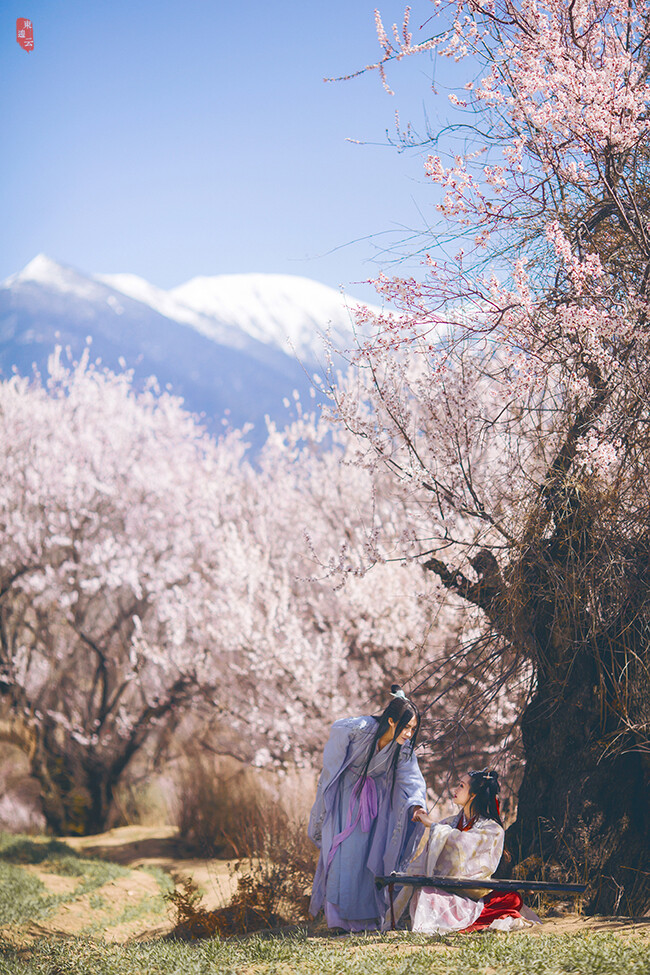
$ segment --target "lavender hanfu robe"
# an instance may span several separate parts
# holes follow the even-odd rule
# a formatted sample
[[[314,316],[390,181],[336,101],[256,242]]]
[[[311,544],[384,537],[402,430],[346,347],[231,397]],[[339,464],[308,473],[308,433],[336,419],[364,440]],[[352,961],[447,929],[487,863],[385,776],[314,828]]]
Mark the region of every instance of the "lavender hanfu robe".
[[[310,910],[314,916],[324,907],[327,924],[353,930],[381,929],[387,906],[386,891],[376,892],[373,877],[388,874],[408,863],[423,833],[423,828],[411,821],[412,809],[417,806],[426,807],[425,783],[410,744],[399,746],[394,742],[373,754],[368,771],[368,779],[361,797],[362,813],[359,817],[359,797],[357,788],[378,724],[374,716],[341,719],[332,726],[330,737],[324,750],[323,767],[309,825],[309,836],[321,850],[313,886]],[[393,788],[392,761],[398,746],[400,750]]]

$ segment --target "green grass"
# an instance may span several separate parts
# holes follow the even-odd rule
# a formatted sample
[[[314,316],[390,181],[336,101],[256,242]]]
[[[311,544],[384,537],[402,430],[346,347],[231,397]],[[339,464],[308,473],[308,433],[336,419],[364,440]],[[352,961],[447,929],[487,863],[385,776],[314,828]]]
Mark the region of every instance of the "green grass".
[[[169,893],[175,889],[175,885],[173,880],[169,873],[156,866],[147,865],[141,869],[153,876],[156,880],[163,893]]]
[[[125,868],[79,855],[58,840],[44,841],[0,834],[0,924],[11,924],[44,918],[60,904],[86,892],[91,893],[87,932],[96,936],[42,940],[19,947],[0,939],[0,975],[475,975],[650,975],[650,941],[634,934],[620,936],[610,933],[550,934],[538,936],[487,933],[441,938],[404,934],[356,936],[339,938],[308,936],[306,931],[284,936],[255,936],[238,940],[186,943],[163,940],[119,946],[103,942],[102,893],[92,893],[108,881],[129,873]],[[162,891],[173,887],[170,878],[156,867],[151,871],[162,893],[123,905],[121,913],[111,923],[127,922],[146,912],[166,914]],[[39,878],[24,867],[29,866],[76,880],[72,893],[49,894]]]
[[[62,900],[60,895],[48,894],[39,879],[26,873],[17,866],[0,862],[0,925],[13,924],[34,919],[39,919],[48,915]]]
[[[95,890],[110,880],[127,874],[128,870],[120,866],[99,860],[82,857],[64,843],[57,840],[39,842],[29,837],[4,833],[0,833],[0,925],[19,923],[47,917],[59,905],[81,894]],[[79,880],[72,893],[49,893],[39,877],[21,868],[28,866],[36,866],[41,871]]]
[[[483,933],[446,939],[417,937],[406,934],[396,937],[308,938],[303,934],[222,942],[216,940],[191,944],[168,942],[115,946],[79,939],[62,942],[39,942],[22,955],[8,947],[0,954],[0,973],[8,975],[194,975],[360,975],[466,975],[493,971],[501,975],[646,975],[650,970],[650,945],[641,939],[621,938],[611,934],[550,935],[537,937]]]

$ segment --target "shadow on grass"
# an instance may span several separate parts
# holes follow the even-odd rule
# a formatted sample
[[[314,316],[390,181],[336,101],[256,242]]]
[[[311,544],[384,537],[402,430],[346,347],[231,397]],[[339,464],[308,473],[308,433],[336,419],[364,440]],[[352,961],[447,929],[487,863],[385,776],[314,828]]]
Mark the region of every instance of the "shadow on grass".
[[[96,845],[84,845],[82,855],[88,857],[96,857],[126,866],[137,860],[144,859],[183,859],[189,856],[196,857],[196,853],[189,851],[187,846],[177,835],[168,837],[147,837],[131,840],[126,840],[119,844],[112,844],[100,842]]]
[[[72,858],[77,859],[82,859],[77,852],[63,842],[53,839],[46,842],[37,842],[28,838],[12,838],[6,837],[0,845],[0,860],[15,864],[29,864],[34,865],[59,860]]]

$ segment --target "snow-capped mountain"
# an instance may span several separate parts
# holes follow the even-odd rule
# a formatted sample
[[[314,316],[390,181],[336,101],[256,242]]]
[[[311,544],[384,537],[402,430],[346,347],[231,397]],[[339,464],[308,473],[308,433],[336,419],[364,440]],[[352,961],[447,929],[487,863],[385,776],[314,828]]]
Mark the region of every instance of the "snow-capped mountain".
[[[183,396],[189,409],[205,414],[207,424],[217,429],[225,412],[234,425],[253,422],[262,440],[265,414],[282,423],[288,416],[282,402],[296,388],[302,397],[310,395],[310,375],[323,362],[323,334],[330,333],[335,346],[345,349],[354,346],[351,309],[356,302],[325,286],[304,278],[279,275],[245,274],[198,278],[167,292],[132,274],[88,275],[40,255],[0,286],[0,375],[8,376],[15,366],[21,372],[31,371],[33,362],[42,370],[55,344],[71,347],[74,357],[80,354],[88,337],[92,337],[92,355],[111,368],[133,368],[137,380],[155,374],[160,384]]]
[[[212,277],[197,277],[185,284],[172,290],[170,295],[199,314],[227,322],[241,329],[258,341],[273,345],[306,361],[312,361],[322,348],[321,337],[326,330],[336,348],[349,348],[351,344],[354,300],[320,283],[298,276],[259,274],[241,274]]]

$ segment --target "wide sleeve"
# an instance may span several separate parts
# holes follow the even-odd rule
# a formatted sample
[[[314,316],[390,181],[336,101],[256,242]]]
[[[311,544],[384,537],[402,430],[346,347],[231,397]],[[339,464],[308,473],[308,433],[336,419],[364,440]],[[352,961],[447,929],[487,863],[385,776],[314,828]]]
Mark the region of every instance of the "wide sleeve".
[[[413,809],[418,806],[426,809],[426,786],[416,756],[410,748],[404,748],[401,753],[396,768],[394,785],[391,789],[392,797],[391,834],[385,850],[383,866],[384,874],[401,869],[409,862],[425,828],[419,823],[413,823],[411,818]]]
[[[416,807],[427,808],[426,784],[420,769],[417,758],[410,748],[404,754],[400,755],[396,773],[396,789],[401,791],[406,815],[402,849],[396,866],[400,867],[409,861],[423,834],[424,828],[420,822],[413,823],[412,818],[413,811]]]
[[[402,750],[397,764],[395,782],[395,791],[399,791],[403,800],[409,807],[420,806],[426,809],[426,785],[416,757],[413,751],[408,747]]]
[[[338,776],[345,763],[350,742],[355,730],[354,719],[341,719],[333,724],[328,741],[325,746],[323,756],[323,766],[318,783],[316,797],[311,812],[308,827],[308,835],[316,845],[320,847],[322,832],[322,826],[326,813],[325,793],[328,787]]]
[[[427,851],[426,876],[436,875],[462,878],[489,879],[497,868],[502,854],[505,834],[503,829],[496,821],[480,818],[470,830],[462,831],[440,824],[431,827]]]

